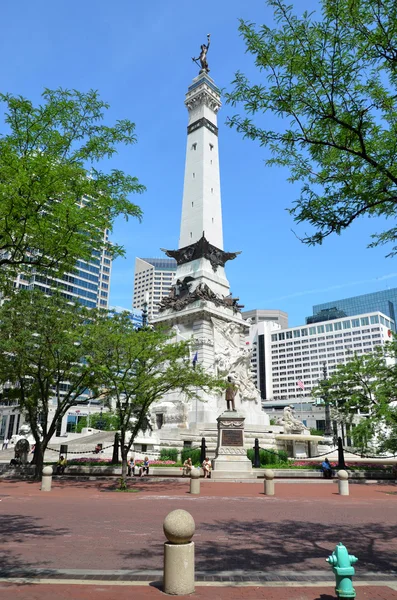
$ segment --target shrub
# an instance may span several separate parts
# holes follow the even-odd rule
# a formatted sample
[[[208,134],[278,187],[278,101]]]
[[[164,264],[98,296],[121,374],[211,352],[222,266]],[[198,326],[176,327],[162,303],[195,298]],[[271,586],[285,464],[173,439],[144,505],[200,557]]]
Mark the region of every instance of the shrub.
[[[178,449],[176,448],[162,448],[160,452],[160,455],[159,460],[164,461],[170,460],[171,461],[177,462],[178,460]]]
[[[201,450],[200,448],[186,448],[182,450],[181,457],[182,464],[189,458],[193,459],[192,460],[192,464],[195,466],[200,466],[200,462]]]
[[[324,435],[324,431],[319,430],[314,428],[311,428],[310,431],[310,435],[319,436],[323,437]]]
[[[259,452],[260,465],[263,466],[288,463],[288,454],[284,451],[277,451],[260,449]],[[247,455],[253,464],[254,462],[254,449],[247,449]]]

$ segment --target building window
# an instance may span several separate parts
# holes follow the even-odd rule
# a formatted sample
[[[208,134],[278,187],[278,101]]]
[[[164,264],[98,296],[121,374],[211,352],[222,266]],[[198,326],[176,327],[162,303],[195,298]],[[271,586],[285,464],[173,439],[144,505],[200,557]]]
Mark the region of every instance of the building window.
[[[299,338],[300,336],[300,330],[294,330],[293,334],[294,338]]]
[[[368,317],[364,317],[362,318],[361,319],[361,325],[364,326],[369,325],[369,319]]]
[[[210,143],[209,145],[210,151],[213,151],[214,147],[214,145]]]
[[[306,327],[305,329],[301,329],[301,336],[303,337],[308,335],[308,331]]]
[[[196,151],[197,147],[197,143],[193,143],[192,146],[192,150],[195,151]]]
[[[371,324],[375,324],[379,323],[379,319],[378,315],[374,315],[370,317],[370,322]]]
[[[343,324],[343,329],[349,329],[350,327],[350,320],[346,320],[348,321],[344,321]]]
[[[324,333],[324,327],[322,324],[321,326],[317,326],[317,333]]]
[[[278,335],[278,339],[280,340],[284,340],[285,338],[285,337],[284,333],[279,333]]]
[[[351,324],[352,322],[352,327],[355,328],[360,326],[360,320],[358,319],[352,319]]]
[[[316,327],[310,327],[309,330],[309,335],[315,335],[316,333]]]
[[[326,324],[325,327],[325,331],[328,332],[332,332],[333,330],[333,325],[331,324]]]

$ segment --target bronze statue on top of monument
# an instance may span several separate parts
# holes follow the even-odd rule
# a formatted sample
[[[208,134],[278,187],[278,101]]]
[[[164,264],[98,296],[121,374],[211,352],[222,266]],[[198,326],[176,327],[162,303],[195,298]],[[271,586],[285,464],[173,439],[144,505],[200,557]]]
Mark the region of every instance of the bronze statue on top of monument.
[[[200,62],[201,68],[200,73],[202,72],[206,72],[208,73],[210,69],[209,70],[207,59],[207,53],[209,49],[210,45],[210,34],[207,34],[207,45],[203,44],[201,46],[201,51],[199,57],[195,58],[193,57],[192,59],[197,65],[199,60]]]

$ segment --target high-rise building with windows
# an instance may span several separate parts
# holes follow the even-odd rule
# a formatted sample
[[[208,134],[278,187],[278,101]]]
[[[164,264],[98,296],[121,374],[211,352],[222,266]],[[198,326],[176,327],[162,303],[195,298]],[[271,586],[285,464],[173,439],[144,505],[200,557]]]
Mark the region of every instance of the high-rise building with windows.
[[[302,400],[311,396],[311,391],[323,377],[324,366],[328,375],[332,373],[338,365],[348,362],[354,354],[368,354],[374,351],[376,347],[391,339],[391,329],[395,328],[394,322],[381,312],[370,312],[349,318],[345,317],[310,325],[284,329],[274,322],[263,322],[251,327],[249,342],[253,347],[252,371],[263,400]]]
[[[175,276],[177,264],[175,259],[171,258],[137,258],[135,262],[133,308],[141,310],[146,300],[148,307],[148,316],[149,320],[158,315],[158,305],[163,297],[169,294],[173,280]]]
[[[77,301],[85,306],[89,308],[98,308],[107,309],[109,305],[110,284],[112,265],[112,259],[108,250],[104,249],[101,251],[94,251],[92,257],[89,261],[78,260],[74,271],[63,274],[61,277],[53,277],[35,273],[23,274],[17,276],[14,283],[15,289],[39,289],[47,293],[56,288],[60,290],[67,299],[74,302]],[[105,245],[109,243],[108,237],[109,233],[107,230],[104,234],[104,239]]]
[[[14,282],[15,289],[39,289],[46,293],[51,293],[51,290],[58,289],[68,300],[80,303],[89,308],[95,308],[108,309],[112,263],[111,255],[107,249],[100,251],[94,251],[92,257],[89,261],[77,260],[75,271],[64,274],[60,277],[52,277],[32,272],[28,274],[22,274],[17,276]],[[6,437],[10,438],[19,431],[19,427],[23,422],[15,400],[8,400],[7,395],[0,393],[0,441]],[[79,418],[85,416],[91,412],[99,411],[100,400],[91,402],[90,407],[86,407],[86,395],[82,394],[81,402],[72,407],[57,426],[57,437],[67,431],[72,431],[71,426],[76,424]],[[107,230],[104,234],[104,241],[107,246],[109,233]],[[55,410],[56,401],[50,408],[50,413]],[[66,393],[68,384],[64,384]]]
[[[396,321],[397,305],[397,288],[385,290],[366,294],[339,300],[335,300],[313,306],[313,315],[318,315],[316,314],[327,309],[336,309],[344,312],[348,316],[353,316],[371,312],[379,311],[394,322],[393,327]]]

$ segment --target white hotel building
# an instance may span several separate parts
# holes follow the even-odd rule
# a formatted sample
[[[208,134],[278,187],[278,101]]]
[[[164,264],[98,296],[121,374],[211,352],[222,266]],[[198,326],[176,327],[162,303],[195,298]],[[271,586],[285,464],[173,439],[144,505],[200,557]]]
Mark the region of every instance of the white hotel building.
[[[378,311],[351,317],[346,317],[293,328],[283,328],[276,322],[264,322],[252,325],[249,340],[253,347],[252,372],[256,385],[261,391],[262,400],[302,400],[311,396],[311,390],[323,376],[324,363],[330,375],[335,370],[338,364],[346,363],[354,354],[365,354],[373,352],[375,348],[390,339],[391,331],[395,326],[391,319]],[[303,382],[304,390],[298,386],[298,381]]]

